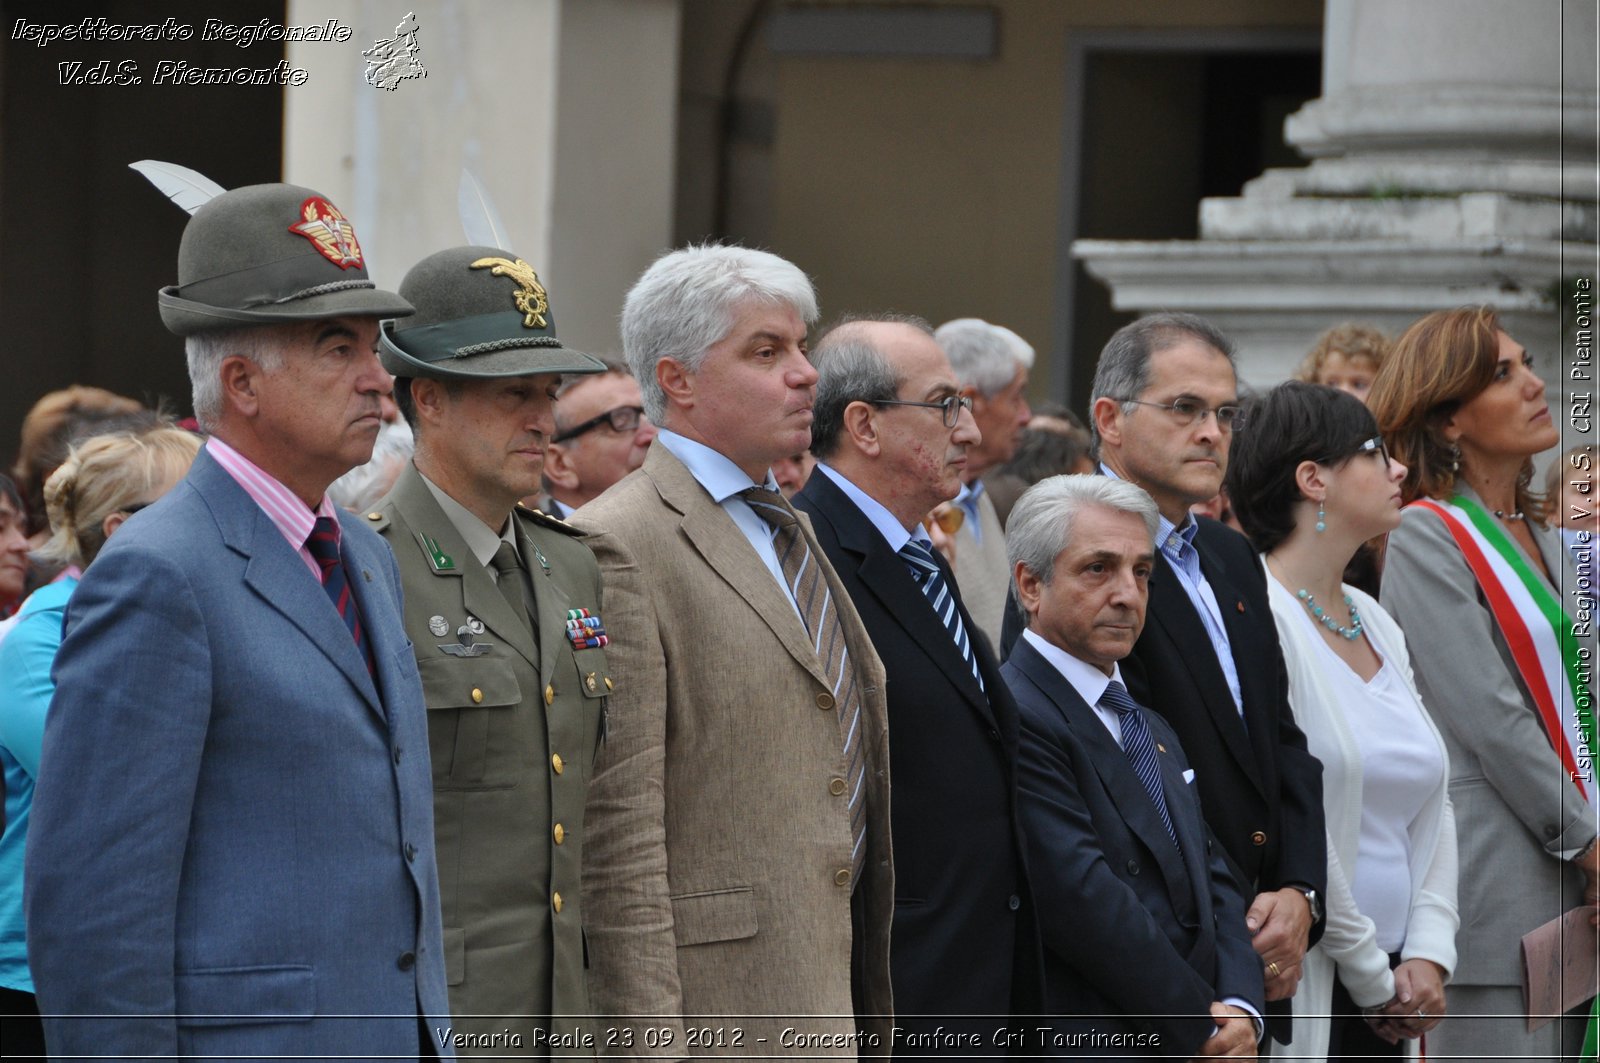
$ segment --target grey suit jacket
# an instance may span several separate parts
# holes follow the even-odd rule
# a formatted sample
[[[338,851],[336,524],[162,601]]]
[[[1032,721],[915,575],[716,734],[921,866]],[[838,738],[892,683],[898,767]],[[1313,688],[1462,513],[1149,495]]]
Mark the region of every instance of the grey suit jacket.
[[[862,882],[850,879],[852,837],[840,727],[826,680],[796,612],[739,528],[659,440],[641,467],[574,515],[605,576],[613,678],[609,728],[590,791],[584,891],[591,945],[591,996],[606,1025],[621,1031],[601,1050],[615,1054],[782,1054],[784,1029],[844,1039],[800,1054],[854,1055],[855,1016],[871,1016],[864,1051],[887,1052],[891,1007],[888,954],[893,895],[888,806],[888,747],[883,668],[852,605],[801,514],[812,556],[824,570],[862,686],[867,850]],[[689,1032],[721,1027],[725,1037],[689,1039]],[[668,1031],[648,1043],[648,1026]]]
[[[122,527],[90,567],[69,606],[41,759],[25,865],[30,963],[52,1055],[163,1056],[416,1055],[420,1009],[430,1030],[449,1026],[442,951],[425,715],[412,649],[400,624],[400,585],[392,554],[357,518],[343,518],[343,557],[377,668],[373,677],[324,589],[260,508],[209,454],[201,452],[185,482]]]
[[[1594,815],[1568,780],[1515,669],[1510,650],[1467,563],[1440,518],[1424,509],[1408,508],[1388,542],[1380,602],[1404,631],[1418,690],[1445,739],[1450,761],[1450,797],[1456,812],[1460,860],[1458,962],[1453,982],[1480,985],[1514,985],[1521,981],[1520,936],[1583,901],[1583,874],[1562,858],[1584,848],[1596,835]],[[1578,618],[1577,581],[1571,557],[1556,531],[1530,525],[1547,569],[1555,575],[1569,617]],[[1585,642],[1594,646],[1592,624]]]

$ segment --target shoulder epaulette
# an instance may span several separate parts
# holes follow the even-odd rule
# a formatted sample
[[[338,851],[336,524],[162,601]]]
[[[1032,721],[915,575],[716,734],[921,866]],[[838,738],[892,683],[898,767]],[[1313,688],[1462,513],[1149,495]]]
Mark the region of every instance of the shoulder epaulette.
[[[560,518],[535,508],[519,503],[516,508],[517,512],[530,519],[535,523],[575,537],[580,537],[583,533],[578,529]]]

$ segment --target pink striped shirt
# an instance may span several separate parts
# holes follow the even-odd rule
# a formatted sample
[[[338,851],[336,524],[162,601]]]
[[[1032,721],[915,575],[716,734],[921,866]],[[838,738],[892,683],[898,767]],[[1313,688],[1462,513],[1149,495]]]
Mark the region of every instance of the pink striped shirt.
[[[320,585],[322,581],[322,569],[306,546],[318,517],[333,518],[336,543],[343,539],[336,508],[325,493],[315,511],[309,509],[290,489],[217,437],[211,436],[206,443],[207,451],[260,507],[289,544],[300,556]]]

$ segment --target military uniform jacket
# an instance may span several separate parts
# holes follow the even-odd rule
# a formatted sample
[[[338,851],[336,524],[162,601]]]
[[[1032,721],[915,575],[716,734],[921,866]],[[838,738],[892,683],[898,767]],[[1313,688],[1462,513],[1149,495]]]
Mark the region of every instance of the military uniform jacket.
[[[557,1054],[584,1048],[579,1032],[595,1035],[580,1018],[588,1013],[579,879],[586,789],[603,730],[607,694],[612,685],[602,648],[575,650],[565,628],[570,609],[600,615],[600,579],[594,556],[558,520],[526,510],[516,510],[518,549],[532,586],[537,637],[519,623],[487,568],[480,564],[413,465],[367,518],[392,547],[401,569],[406,630],[414,646],[427,709],[433,770],[436,834],[449,997],[456,1033],[519,1035],[523,1049],[534,1049],[547,1026]]]

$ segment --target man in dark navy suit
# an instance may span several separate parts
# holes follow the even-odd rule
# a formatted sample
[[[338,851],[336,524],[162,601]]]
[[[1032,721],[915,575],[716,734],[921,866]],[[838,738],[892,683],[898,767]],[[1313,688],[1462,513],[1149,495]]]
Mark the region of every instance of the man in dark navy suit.
[[[890,724],[891,818],[896,880],[891,974],[900,1038],[897,1056],[958,1049],[991,1055],[1005,1047],[994,1035],[1004,1021],[984,1017],[1036,1012],[1039,956],[1016,810],[1017,714],[985,640],[976,633],[946,562],[932,547],[922,521],[935,506],[956,496],[968,448],[981,437],[949,363],[925,322],[910,318],[846,321],[820,339],[813,357],[819,371],[812,448],[820,463],[793,504],[810,515],[819,543],[838,573],[886,666]],[[933,1037],[939,1026],[970,1036]]]
[[[1246,930],[1243,898],[1202,817],[1194,776],[1172,727],[1129,697],[1119,666],[1143,628],[1158,511],[1149,496],[1131,484],[1104,477],[1066,476],[1044,480],[1022,496],[1008,523],[1007,542],[1017,594],[1031,620],[1001,672],[1022,711],[1021,800],[1045,947],[1047,1012],[1054,1015],[1039,1051],[1077,1057],[1253,1057],[1261,1030],[1262,970]]]

